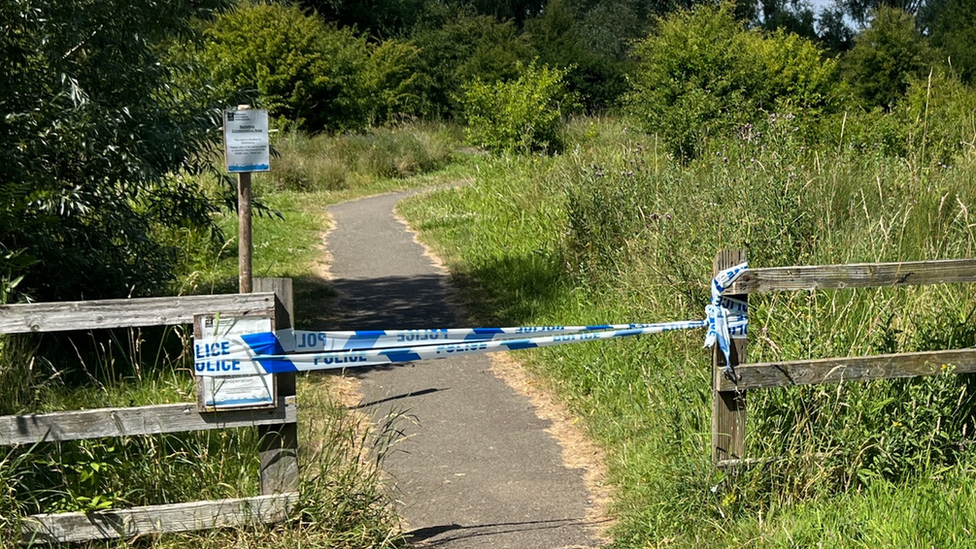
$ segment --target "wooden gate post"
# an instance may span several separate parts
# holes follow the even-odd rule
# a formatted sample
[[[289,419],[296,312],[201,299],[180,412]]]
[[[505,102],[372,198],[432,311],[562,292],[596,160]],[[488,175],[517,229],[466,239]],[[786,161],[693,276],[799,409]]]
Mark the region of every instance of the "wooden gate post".
[[[298,446],[298,423],[284,423],[276,425],[260,426],[258,431],[259,437],[261,495],[299,492]],[[291,278],[255,278],[253,289],[257,292],[275,292],[276,299],[273,330],[279,330],[293,327],[294,305],[292,282]],[[276,384],[279,403],[296,394],[296,374],[292,373],[276,374]]]
[[[746,412],[746,391],[719,391],[718,387],[725,374],[725,357],[717,343],[713,346],[712,389],[712,460],[719,467],[729,465],[732,460],[744,459],[745,454]],[[715,256],[713,277],[723,270],[745,262],[747,258],[746,250],[722,250]],[[733,367],[746,362],[747,340],[746,336],[733,336],[731,340],[730,362]],[[727,296],[747,303],[748,294]]]

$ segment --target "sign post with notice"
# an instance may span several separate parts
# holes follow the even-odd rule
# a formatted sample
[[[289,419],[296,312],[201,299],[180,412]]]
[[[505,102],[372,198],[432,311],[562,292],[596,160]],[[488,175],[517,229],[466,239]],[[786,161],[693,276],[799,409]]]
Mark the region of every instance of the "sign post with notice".
[[[246,105],[241,105],[235,110],[228,110],[224,112],[223,120],[226,167],[229,173],[238,173],[239,252],[239,293],[250,293],[252,289],[252,264],[251,193],[251,172],[270,171],[270,149],[268,115],[267,110],[253,109]]]

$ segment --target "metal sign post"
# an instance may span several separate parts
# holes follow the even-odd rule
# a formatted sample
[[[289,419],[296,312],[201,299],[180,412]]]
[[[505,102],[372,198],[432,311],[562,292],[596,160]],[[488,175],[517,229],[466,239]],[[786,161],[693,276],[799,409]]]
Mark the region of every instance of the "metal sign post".
[[[251,171],[270,171],[270,152],[268,111],[259,109],[252,109],[247,105],[240,105],[237,110],[225,110],[223,120],[226,164],[228,172],[238,174],[239,251],[239,293],[250,293],[252,289],[252,252]]]

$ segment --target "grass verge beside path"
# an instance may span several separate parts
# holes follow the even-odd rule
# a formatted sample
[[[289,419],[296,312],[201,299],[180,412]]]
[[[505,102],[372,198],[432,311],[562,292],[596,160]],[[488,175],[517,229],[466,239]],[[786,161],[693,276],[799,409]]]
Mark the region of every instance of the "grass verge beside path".
[[[207,432],[39,445],[33,448],[0,449],[0,548],[16,547],[17,516],[39,512],[88,511],[117,507],[257,495],[257,439],[252,429]],[[403,546],[396,517],[386,507],[386,494],[379,488],[378,465],[394,431],[389,427],[369,428],[345,409],[329,376],[306,376],[299,380],[302,498],[295,515],[287,524],[240,529],[172,535],[129,541],[92,542],[71,547],[122,547],[243,549],[250,546],[265,549],[302,547],[387,548]],[[171,329],[162,334],[135,331],[85,343],[76,354],[92,357],[75,366],[33,359],[36,342],[10,339],[0,343],[1,414],[191,401],[193,392],[186,333]],[[315,190],[281,190],[269,177],[255,176],[255,196],[280,216],[254,217],[254,277],[291,277],[295,285],[297,326],[313,328],[327,315],[331,291],[318,274],[322,259],[321,238],[329,224],[324,211],[328,205],[363,196],[454,181],[467,176],[472,164],[462,159],[431,171],[409,177],[381,177],[350,169],[353,179],[340,187]],[[232,211],[219,219],[225,240],[218,244],[191,232],[178,236],[188,274],[181,284],[178,293],[219,293],[237,290],[237,217]],[[386,133],[379,138],[390,150],[398,147]],[[372,162],[382,168],[384,155],[376,154]],[[367,146],[369,141],[358,137],[353,148]]]
[[[481,165],[475,184],[408,200],[399,210],[445,260],[485,325],[564,325],[699,319],[707,302],[712,258],[720,248],[748,248],[753,266],[845,263],[971,257],[976,246],[970,213],[976,205],[973,158],[960,158],[955,166],[922,166],[890,158],[811,151],[774,132],[762,143],[728,141],[696,162],[680,166],[657,152],[651,138],[630,132],[621,120],[583,121],[570,128],[566,155],[559,157],[498,157]],[[974,457],[970,451],[976,405],[969,376],[945,375],[927,378],[749,392],[749,454],[766,460],[762,466],[730,473],[717,472],[710,463],[710,361],[700,346],[704,333],[684,332],[518,353],[532,368],[548,376],[608,455],[611,480],[616,488],[612,512],[620,518],[613,547],[967,547],[976,523]],[[814,292],[757,297],[752,303],[750,361],[840,356],[976,346],[972,322],[976,289],[971,284],[892,290]]]

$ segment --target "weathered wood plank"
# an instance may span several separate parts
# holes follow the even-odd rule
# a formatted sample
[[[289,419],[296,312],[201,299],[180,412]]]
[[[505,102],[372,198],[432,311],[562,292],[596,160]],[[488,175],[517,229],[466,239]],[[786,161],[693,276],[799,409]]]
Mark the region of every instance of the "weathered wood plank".
[[[268,494],[284,492],[296,492],[299,488],[298,442],[298,424],[280,424],[259,427],[259,450],[261,466],[261,494]],[[288,278],[259,278],[254,280],[254,288],[259,291],[273,292],[276,297],[276,306],[274,316],[274,330],[280,330],[293,327],[294,299],[292,280]],[[276,374],[275,384],[279,400],[293,398],[296,393],[296,376],[293,372],[286,374]]]
[[[713,359],[712,364],[713,381],[712,402],[712,458],[714,463],[744,457],[746,449],[745,440],[747,413],[745,392],[734,387],[730,390],[721,388],[720,382],[724,379],[725,357],[716,343],[712,350]],[[714,262],[714,274],[726,269],[745,262],[747,258],[746,250],[722,250],[716,256]],[[746,360],[747,341],[745,337],[732,338],[731,344],[730,361],[732,366],[738,368],[740,364]],[[733,298],[747,302],[748,295],[734,295]]]
[[[238,228],[239,272],[239,293],[244,294],[252,293],[252,260],[253,252],[252,229],[252,197],[251,172],[238,173]]]
[[[725,294],[740,294],[785,291],[856,288],[976,282],[976,259],[951,259],[947,260],[839,265],[799,266],[749,269],[727,290]]]
[[[265,292],[242,295],[238,294],[202,295],[170,297],[22,304],[0,305],[0,333],[56,332],[61,331],[187,324],[192,324],[194,314],[215,313],[241,315],[269,315],[275,306],[273,294]]]
[[[740,377],[737,383],[724,379],[719,381],[719,390],[749,389],[863,380],[901,378],[936,375],[948,370],[954,373],[976,373],[976,348],[955,350],[811,360],[761,363],[740,365],[736,370]]]
[[[113,510],[90,513],[67,513],[36,515],[24,519],[22,525],[23,542],[28,544],[83,541],[87,540],[125,538],[146,535],[249,525],[282,521],[286,519],[298,500],[298,494],[281,494],[276,495],[140,507],[123,510]]]
[[[29,415],[0,417],[0,447],[18,444],[31,444],[42,440],[61,441],[105,437],[129,436],[233,428],[238,427],[294,424],[297,420],[295,398],[280,402],[277,409],[267,410],[229,411],[205,413],[197,413],[195,403],[172,404],[125,408],[114,408]]]

